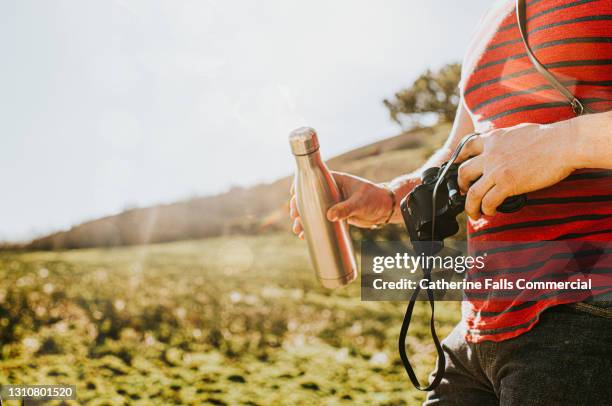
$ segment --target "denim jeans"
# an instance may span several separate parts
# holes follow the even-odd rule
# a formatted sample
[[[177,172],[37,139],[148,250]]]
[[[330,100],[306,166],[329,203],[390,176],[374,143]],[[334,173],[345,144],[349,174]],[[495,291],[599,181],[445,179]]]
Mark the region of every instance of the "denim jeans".
[[[459,405],[474,406],[501,405],[505,406],[552,405],[612,405],[612,311],[601,303],[579,303],[553,307],[543,312],[538,323],[530,331],[515,338],[499,342],[468,343],[465,339],[465,325],[461,322],[443,342],[446,358],[446,370],[444,378],[438,387],[429,393],[424,405]]]

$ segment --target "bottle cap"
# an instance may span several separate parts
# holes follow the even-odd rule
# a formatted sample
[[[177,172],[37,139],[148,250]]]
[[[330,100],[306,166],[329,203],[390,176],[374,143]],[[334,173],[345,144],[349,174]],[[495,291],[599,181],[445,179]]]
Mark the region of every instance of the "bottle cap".
[[[292,153],[295,155],[307,155],[317,151],[319,148],[319,144],[316,132],[313,128],[307,127],[302,127],[292,131],[289,136],[289,141],[291,148]]]

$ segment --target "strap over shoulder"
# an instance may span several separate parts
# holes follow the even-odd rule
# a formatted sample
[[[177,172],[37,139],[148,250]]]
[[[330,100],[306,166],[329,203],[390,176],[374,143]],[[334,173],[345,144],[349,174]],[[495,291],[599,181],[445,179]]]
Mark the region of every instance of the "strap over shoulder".
[[[518,25],[521,37],[525,46],[527,55],[529,59],[539,73],[558,91],[567,99],[574,112],[578,116],[588,113],[594,113],[594,111],[584,104],[551,73],[542,65],[534,54],[528,42],[526,7],[526,0],[516,0],[516,12]]]

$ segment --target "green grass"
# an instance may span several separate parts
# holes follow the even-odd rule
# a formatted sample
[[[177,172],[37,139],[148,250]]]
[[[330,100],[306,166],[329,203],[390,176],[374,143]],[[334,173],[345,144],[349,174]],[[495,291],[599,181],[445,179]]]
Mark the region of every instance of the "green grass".
[[[60,252],[0,253],[0,338],[2,345],[0,364],[0,384],[43,384],[56,383],[77,384],[78,404],[102,405],[141,404],[226,404],[230,405],[319,404],[361,404],[411,405],[420,403],[424,396],[412,388],[399,361],[396,342],[405,303],[360,302],[359,282],[335,292],[319,288],[309,264],[304,243],[286,234],[254,237],[237,237],[112,249],[94,249]],[[411,357],[422,380],[434,366],[434,349],[428,331],[428,310],[424,304],[418,304],[410,334]],[[447,334],[459,317],[458,303],[440,303],[437,315],[440,336]]]

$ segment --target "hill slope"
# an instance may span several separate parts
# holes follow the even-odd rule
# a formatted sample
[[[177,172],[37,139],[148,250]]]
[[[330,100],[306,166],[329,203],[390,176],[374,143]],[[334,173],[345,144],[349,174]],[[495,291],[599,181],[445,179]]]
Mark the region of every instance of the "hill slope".
[[[292,177],[288,176],[272,183],[258,185],[248,188],[235,188],[225,193],[214,196],[195,198],[170,204],[128,210],[119,214],[82,223],[69,229],[33,240],[24,248],[39,250],[51,250],[77,248],[119,246],[203,238],[233,234],[254,234],[288,228],[287,214],[287,199]],[[445,124],[429,128],[413,130],[348,152],[333,158],[327,162],[330,169],[349,172],[376,181],[382,181],[416,169],[444,140],[450,128]]]
[[[285,233],[261,236],[220,238],[145,246],[51,252],[0,253],[0,274],[4,281],[0,309],[4,322],[0,335],[4,357],[0,358],[0,383],[37,382],[48,384],[77,384],[78,404],[97,405],[204,405],[346,404],[411,405],[422,403],[424,394],[411,387],[397,355],[397,333],[402,319],[404,302],[361,302],[359,281],[333,293],[319,286],[308,261],[307,245]],[[416,305],[408,350],[421,381],[435,364],[435,349],[429,335],[428,303],[423,302]],[[458,302],[439,302],[436,308],[439,335],[446,336],[460,316]]]

